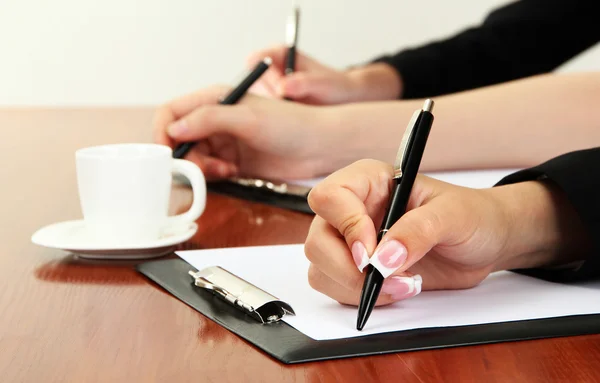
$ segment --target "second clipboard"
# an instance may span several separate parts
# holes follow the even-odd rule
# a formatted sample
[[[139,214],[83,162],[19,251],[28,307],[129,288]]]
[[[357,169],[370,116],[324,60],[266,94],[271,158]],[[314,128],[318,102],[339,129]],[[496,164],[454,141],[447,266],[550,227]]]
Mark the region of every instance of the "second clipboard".
[[[294,184],[289,182],[265,180],[250,178],[239,178],[228,180],[207,182],[207,190],[211,192],[232,197],[269,205],[284,209],[300,212],[305,214],[314,215],[308,203],[307,198],[311,188],[306,186]],[[189,186],[189,181],[183,177],[175,175],[174,180],[176,183]]]

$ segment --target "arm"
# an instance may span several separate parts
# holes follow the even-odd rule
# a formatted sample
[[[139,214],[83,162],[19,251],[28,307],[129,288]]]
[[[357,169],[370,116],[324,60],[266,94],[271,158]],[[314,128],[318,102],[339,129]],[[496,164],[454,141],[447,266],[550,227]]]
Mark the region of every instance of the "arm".
[[[377,59],[377,63],[385,63],[394,68],[401,79],[388,77],[400,82],[401,96],[407,99],[433,96],[461,91],[503,82],[552,71],[563,63],[600,41],[600,30],[597,26],[600,2],[593,0],[520,0],[498,9],[490,14],[479,27],[468,29],[451,38]]]
[[[567,201],[562,202],[571,206],[583,225],[585,233],[570,233],[571,241],[581,235],[586,235],[590,240],[590,244],[585,254],[587,259],[583,262],[568,263],[566,267],[519,270],[523,273],[547,279],[560,280],[575,280],[588,279],[600,277],[600,199],[597,195],[600,191],[600,148],[595,148],[569,153],[555,158],[540,165],[508,176],[499,182],[498,185],[516,184],[527,181],[540,180],[560,190]],[[568,232],[568,228],[573,226],[571,220],[563,219],[563,223],[559,220],[554,232]],[[561,252],[568,257],[574,255],[573,246],[563,246]],[[559,202],[555,202],[553,206],[558,206]],[[563,241],[564,245],[571,242]]]
[[[420,171],[495,168],[516,168],[529,167],[566,152],[596,146],[600,141],[600,130],[598,126],[600,111],[596,104],[600,97],[600,72],[564,75],[544,75],[500,85],[436,98],[435,119]],[[338,163],[338,168],[359,158],[375,158],[391,163],[394,159],[403,130],[413,111],[422,106],[422,101],[385,102],[345,105],[330,108],[328,113],[339,128],[345,131],[337,135],[355,137],[347,142],[344,153],[353,156],[345,159],[341,153],[335,153],[345,163]]]

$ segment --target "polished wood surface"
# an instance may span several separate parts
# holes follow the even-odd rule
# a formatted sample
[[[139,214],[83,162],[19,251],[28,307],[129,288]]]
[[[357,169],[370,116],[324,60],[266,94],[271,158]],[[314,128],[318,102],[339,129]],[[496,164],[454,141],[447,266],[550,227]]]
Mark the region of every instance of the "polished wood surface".
[[[35,230],[50,223],[80,218],[75,175],[74,151],[82,147],[106,143],[150,142],[151,109],[12,109],[0,110],[2,195],[0,246],[0,382],[363,382],[374,381],[397,382],[600,382],[600,336],[587,336],[415,352],[287,366],[278,362],[177,300],[135,272],[131,262],[84,261],[65,253],[32,245],[29,239]],[[209,248],[233,246],[298,243],[303,242],[310,223],[310,216],[216,195],[209,195],[206,211],[199,221],[200,231],[182,248]],[[179,211],[189,206],[191,194],[186,188],[175,188],[171,210]]]

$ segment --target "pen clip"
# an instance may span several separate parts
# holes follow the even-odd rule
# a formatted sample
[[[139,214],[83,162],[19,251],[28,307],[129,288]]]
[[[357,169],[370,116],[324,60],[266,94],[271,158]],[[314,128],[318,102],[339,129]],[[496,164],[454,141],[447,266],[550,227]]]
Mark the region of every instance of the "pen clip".
[[[234,177],[229,179],[229,181],[240,185],[260,189],[265,189],[278,194],[288,194],[302,197],[306,197],[312,188],[299,185],[297,185],[285,182],[271,181],[254,178],[242,178]]]
[[[397,179],[402,177],[404,164],[410,153],[412,142],[412,138],[422,112],[432,113],[434,102],[429,99],[425,100],[423,108],[414,112],[404,133],[396,158],[394,165],[394,178]]]
[[[397,153],[396,160],[394,166],[394,178],[402,178],[402,173],[403,165],[406,160],[408,156],[411,139],[419,117],[422,110],[416,110],[413,114],[404,133],[399,149]]]

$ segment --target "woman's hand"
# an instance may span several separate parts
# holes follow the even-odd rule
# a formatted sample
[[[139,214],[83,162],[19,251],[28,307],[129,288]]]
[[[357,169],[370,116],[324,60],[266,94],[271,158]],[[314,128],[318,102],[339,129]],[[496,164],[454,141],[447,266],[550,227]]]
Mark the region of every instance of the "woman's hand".
[[[453,185],[419,175],[413,187],[406,214],[386,233],[380,244],[376,243],[377,231],[388,203],[393,171],[391,166],[377,161],[364,160],[334,173],[313,189],[309,196],[309,202],[316,215],[309,232],[305,247],[306,256],[311,262],[309,281],[312,287],[342,303],[357,305],[364,278],[360,271],[375,257],[382,268],[378,268],[386,278],[377,304],[387,304],[414,296],[424,289],[463,289],[475,286],[493,271],[518,268],[530,268],[569,260],[568,256],[581,255],[587,241],[578,217],[560,191],[548,183],[533,181],[487,189],[470,189]]]
[[[318,105],[328,105],[355,102],[398,99],[401,92],[401,78],[392,67],[385,64],[374,64],[346,71],[340,71],[327,66],[298,51],[296,61],[296,71],[289,75],[285,75],[285,58],[288,50],[287,46],[281,45],[276,47],[253,53],[248,59],[248,64],[251,68],[267,56],[273,58],[273,63],[269,69],[254,86],[251,90],[261,95],[276,98],[282,98],[286,97],[302,103]]]
[[[160,108],[155,115],[154,128],[155,142],[173,147],[188,141],[198,142],[186,157],[200,166],[208,178],[223,178],[238,175],[273,178],[309,178],[332,172],[340,164],[339,159],[329,157],[337,154],[328,149],[345,136],[336,134],[326,109],[283,101],[268,99],[248,94],[237,105],[218,105],[218,100],[230,91],[225,87],[212,87],[177,99]]]

